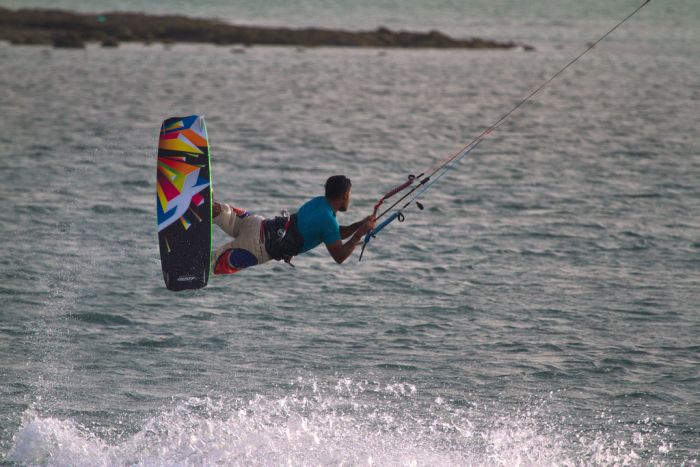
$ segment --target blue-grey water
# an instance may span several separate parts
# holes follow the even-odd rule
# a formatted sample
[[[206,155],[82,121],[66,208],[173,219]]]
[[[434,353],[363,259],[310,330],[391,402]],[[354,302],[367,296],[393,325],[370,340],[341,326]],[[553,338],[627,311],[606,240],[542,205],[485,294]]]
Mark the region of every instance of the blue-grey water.
[[[204,45],[123,45],[117,49],[61,50],[0,44],[0,156],[2,160],[0,227],[0,463],[26,465],[697,465],[700,459],[700,6],[694,1],[653,2],[518,112],[424,197],[425,211],[411,210],[372,242],[362,261],[336,265],[322,248],[296,259],[295,270],[274,262],[230,277],[214,278],[204,290],[174,294],[165,289],[160,271],[155,220],[155,153],[160,122],[169,115],[206,114],[211,145],[215,198],[270,216],[320,194],[325,177],[342,172],[353,178],[353,205],[339,220],[345,224],[367,215],[381,193],[467,143],[636,6],[633,1],[322,2],[315,1],[231,2],[160,2],[65,1],[0,1],[3,6],[51,6],[89,11],[126,10],[195,14],[265,24],[442,29],[460,37],[472,35],[533,43],[538,51],[467,51],[252,47],[244,50]],[[227,238],[215,230],[216,244]]]

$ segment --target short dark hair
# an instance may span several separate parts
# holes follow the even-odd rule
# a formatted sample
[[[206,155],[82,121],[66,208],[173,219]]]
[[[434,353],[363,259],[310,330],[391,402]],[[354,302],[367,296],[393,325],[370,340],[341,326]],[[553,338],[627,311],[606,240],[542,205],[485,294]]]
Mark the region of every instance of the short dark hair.
[[[346,192],[350,191],[352,185],[351,180],[343,175],[335,175],[328,178],[325,184],[325,196],[329,199],[337,199],[343,196]]]

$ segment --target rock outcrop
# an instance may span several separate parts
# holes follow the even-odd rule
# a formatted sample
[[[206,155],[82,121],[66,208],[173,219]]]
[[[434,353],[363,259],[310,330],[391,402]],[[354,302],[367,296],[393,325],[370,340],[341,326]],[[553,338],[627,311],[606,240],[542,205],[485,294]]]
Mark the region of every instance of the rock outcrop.
[[[138,13],[116,13],[86,14],[59,10],[27,9],[12,10],[0,7],[0,39],[15,44],[52,44],[57,47],[84,47],[86,43],[94,42],[116,47],[120,42],[205,43],[224,45],[286,45],[303,47],[326,46],[353,47],[448,48],[482,49],[487,48],[507,49],[517,47],[530,48],[525,45],[512,42],[499,42],[475,38],[467,39],[454,39],[438,31],[423,32],[395,31],[382,27],[372,31],[355,32],[343,30],[316,28],[297,29],[274,27],[241,26],[211,19],[192,18],[172,15],[162,16]]]

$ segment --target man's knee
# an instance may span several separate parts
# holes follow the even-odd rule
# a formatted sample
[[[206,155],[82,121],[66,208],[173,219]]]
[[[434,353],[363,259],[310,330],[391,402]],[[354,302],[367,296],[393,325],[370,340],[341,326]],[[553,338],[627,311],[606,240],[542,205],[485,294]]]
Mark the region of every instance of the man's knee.
[[[245,249],[237,248],[229,248],[220,254],[216,260],[214,271],[215,274],[232,274],[244,269],[258,264],[258,260],[255,255]]]

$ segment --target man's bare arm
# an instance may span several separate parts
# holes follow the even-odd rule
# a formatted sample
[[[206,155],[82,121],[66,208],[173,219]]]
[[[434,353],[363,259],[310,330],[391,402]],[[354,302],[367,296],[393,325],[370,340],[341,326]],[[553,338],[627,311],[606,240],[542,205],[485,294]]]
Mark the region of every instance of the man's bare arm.
[[[328,251],[333,258],[338,264],[342,264],[352,253],[357,245],[361,242],[361,237],[354,235],[348,241],[343,244],[342,240],[339,240],[331,244],[326,245]]]
[[[372,216],[369,216],[359,221],[347,226],[340,226],[340,231],[341,239],[345,240],[347,238],[358,230],[362,224],[368,221]]]
[[[339,264],[343,263],[352,253],[357,245],[361,243],[364,235],[374,228],[376,221],[373,216],[368,216],[368,217],[359,222],[359,226],[355,228],[350,239],[344,243],[340,240],[326,245],[328,251],[335,261]],[[352,228],[352,225],[344,228]],[[343,232],[341,226],[341,238]]]

